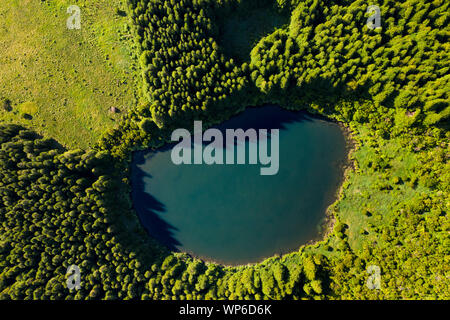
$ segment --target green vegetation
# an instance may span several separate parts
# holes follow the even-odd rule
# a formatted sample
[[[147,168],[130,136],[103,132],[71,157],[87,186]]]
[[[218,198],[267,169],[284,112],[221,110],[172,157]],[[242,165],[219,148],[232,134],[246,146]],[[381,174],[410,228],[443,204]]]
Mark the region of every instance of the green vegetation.
[[[127,243],[135,243],[139,240],[132,240],[133,235],[139,236],[139,226],[126,216],[129,211],[124,204],[123,197],[117,197],[117,194],[126,194],[118,188],[119,184],[114,180],[114,174],[110,174],[114,167],[111,157],[104,153],[84,152],[80,150],[66,151],[58,146],[54,141],[41,138],[35,133],[15,125],[0,126],[0,172],[1,177],[0,192],[2,199],[1,213],[0,266],[2,276],[0,280],[1,296],[17,299],[56,299],[88,297],[92,298],[104,296],[107,289],[107,297],[126,298],[128,290],[134,297],[134,287],[144,279],[135,277],[131,281],[127,281],[139,265],[136,252],[129,249]],[[82,291],[69,293],[65,287],[65,272],[70,264],[77,264],[86,275]],[[126,232],[126,237],[115,230]]]
[[[216,14],[213,20],[218,25],[218,35],[217,40],[225,55],[239,62],[250,62],[250,53],[254,46],[264,37],[275,31],[276,29],[288,24],[290,16],[289,7],[274,5],[275,3],[272,1],[247,1],[238,6],[233,7],[231,2],[229,6],[221,6],[220,10],[216,10]]]
[[[66,9],[74,1],[48,1],[44,3],[37,1],[23,1],[13,0],[0,7],[0,53],[0,96],[10,100],[11,112],[0,109],[0,121],[20,123],[57,140],[68,147],[81,147],[86,148],[95,144],[105,128],[114,127],[114,121],[120,120],[120,114],[111,114],[108,109],[115,107],[122,111],[127,111],[133,104],[133,79],[132,60],[129,53],[129,32],[126,28],[126,18],[117,14],[113,8],[119,6],[119,1],[78,1],[78,5],[82,8],[82,30],[68,30],[66,26],[67,14]],[[22,110],[24,105],[33,106],[32,113]]]
[[[130,0],[128,11],[138,52],[142,79],[140,103],[126,114],[117,127],[106,132],[93,151],[66,151],[22,128],[11,125],[0,126],[0,195],[0,294],[2,298],[88,299],[92,298],[193,299],[212,298],[261,299],[344,299],[449,299],[450,226],[448,216],[450,180],[449,149],[449,35],[450,3],[440,0],[380,1],[382,29],[367,30],[367,1],[278,1],[273,7],[290,11],[290,22],[259,41],[251,51],[250,62],[237,63],[220,45],[222,32],[213,19],[226,9],[228,18],[244,9],[247,1],[220,0]],[[127,170],[132,149],[158,146],[167,141],[172,128],[180,126],[190,127],[194,118],[210,125],[223,121],[247,106],[272,101],[290,109],[306,109],[341,121],[352,130],[358,148],[352,153],[355,169],[349,171],[339,199],[330,210],[337,219],[333,230],[324,240],[282,257],[273,257],[257,265],[232,268],[199,261],[184,254],[172,254],[146,237],[129,208]],[[73,263],[81,265],[83,279],[82,290],[70,293],[64,286],[65,267]],[[369,290],[366,285],[368,265],[378,265],[381,269],[381,290]],[[255,7],[267,10],[268,1],[260,0]],[[46,98],[48,91],[37,88],[37,92]],[[16,98],[0,92],[14,103]],[[9,107],[6,98],[0,106]]]

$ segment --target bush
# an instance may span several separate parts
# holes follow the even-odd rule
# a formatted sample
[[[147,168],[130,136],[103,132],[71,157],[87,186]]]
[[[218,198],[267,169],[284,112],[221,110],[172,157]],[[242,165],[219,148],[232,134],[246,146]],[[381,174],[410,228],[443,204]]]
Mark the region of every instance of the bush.
[[[11,101],[7,98],[0,98],[0,109],[8,112],[12,110]]]

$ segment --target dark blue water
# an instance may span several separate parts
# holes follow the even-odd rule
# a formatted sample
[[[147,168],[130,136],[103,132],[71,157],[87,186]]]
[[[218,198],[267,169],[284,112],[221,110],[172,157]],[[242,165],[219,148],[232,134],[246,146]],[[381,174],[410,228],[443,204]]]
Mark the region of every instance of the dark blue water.
[[[333,123],[312,117],[306,113],[288,111],[272,105],[258,108],[250,108],[240,115],[224,123],[218,129],[234,128],[279,129],[279,172],[275,175],[260,175],[261,164],[207,165],[174,165],[171,159],[172,144],[157,151],[143,151],[134,153],[132,165],[132,197],[134,206],[142,223],[149,233],[171,249],[188,252],[198,257],[232,265],[256,262],[271,256],[296,250],[302,245],[319,236],[319,228],[325,217],[326,208],[333,202],[343,176],[342,166],[347,156],[345,136],[339,126]],[[236,148],[248,147],[248,143],[240,144]]]

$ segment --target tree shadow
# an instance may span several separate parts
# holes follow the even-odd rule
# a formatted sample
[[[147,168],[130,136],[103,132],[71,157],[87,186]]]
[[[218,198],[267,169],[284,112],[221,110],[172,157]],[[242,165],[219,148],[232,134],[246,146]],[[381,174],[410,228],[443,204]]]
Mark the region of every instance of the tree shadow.
[[[276,129],[281,131],[286,130],[288,124],[298,123],[306,121],[312,121],[312,118],[305,111],[290,111],[275,105],[268,104],[258,107],[248,107],[245,111],[214,127],[213,128],[220,130],[223,136],[226,137],[226,130],[230,129],[234,130],[241,129],[245,131],[253,129],[257,132],[257,140],[268,138],[270,139],[272,134],[271,130]],[[239,137],[231,141],[224,139],[226,145],[226,149],[236,146],[245,142],[243,137]],[[260,131],[261,130],[267,130],[267,135]],[[204,145],[210,143],[204,141]],[[252,142],[252,139],[247,139],[251,142]]]
[[[126,12],[124,10],[118,9],[117,8],[116,12],[119,16],[123,17],[127,16]]]
[[[131,181],[132,187],[131,196],[134,210],[135,210],[142,225],[150,236],[156,239],[162,244],[172,251],[179,251],[177,247],[182,245],[175,237],[174,234],[178,229],[165,221],[161,216],[162,214],[166,212],[166,206],[149,193],[145,191],[145,187],[144,178],[152,178],[152,176],[139,167],[146,162],[145,156],[146,151],[137,151],[133,156],[131,175]]]
[[[256,139],[259,140],[266,137],[271,138],[271,129],[277,129],[281,131],[286,130],[288,124],[298,123],[306,121],[313,121],[314,118],[319,118],[323,120],[331,121],[325,117],[311,114],[304,110],[288,110],[275,104],[264,104],[260,106],[251,106],[244,109],[244,110],[233,115],[227,120],[220,122],[220,124],[210,125],[205,125],[205,122],[202,123],[202,133],[209,129],[216,129],[221,132],[226,149],[243,143],[245,140],[252,141],[248,136],[242,136],[236,137],[233,141],[227,141],[226,136],[226,129],[234,130],[241,129],[245,131],[253,128],[256,132]],[[191,140],[189,145],[189,140],[184,140],[182,144],[180,141],[168,141],[168,143],[154,151],[150,156],[154,156],[159,152],[165,152],[170,150],[177,144],[184,148],[194,148],[194,122],[189,126],[180,127],[187,130],[191,133]],[[211,141],[202,141],[203,146],[209,145]],[[267,130],[267,134],[259,131],[260,130]],[[192,121],[202,121],[202,119],[196,120]],[[193,149],[191,153],[193,156]],[[217,123],[217,121],[212,122]]]
[[[39,141],[39,146],[41,149],[41,151],[47,151],[55,149],[61,152],[68,151],[66,147],[53,138],[47,138],[38,133],[31,129],[26,128],[21,125],[15,124],[10,124],[6,126],[1,124],[0,127],[4,128],[8,127],[8,132],[2,132],[2,137],[0,137],[0,145],[4,141],[11,139],[18,138],[26,140]]]
[[[230,1],[221,5],[219,13],[215,15],[214,20],[217,25],[217,40],[224,53],[228,58],[232,58],[241,63],[250,61],[250,53],[254,46],[263,38],[269,35],[279,28],[289,23],[290,17],[290,12],[288,8],[283,9],[279,8],[276,1],[272,0],[262,0],[257,2],[253,0],[247,0],[243,1]]]
[[[248,107],[245,111],[214,127],[225,133],[225,129],[241,129],[245,130],[252,129],[258,130],[265,129],[269,130],[274,129],[285,130],[288,124],[297,123],[305,121],[312,121],[311,115],[304,111],[292,111],[284,109],[276,105],[270,104],[256,107]]]

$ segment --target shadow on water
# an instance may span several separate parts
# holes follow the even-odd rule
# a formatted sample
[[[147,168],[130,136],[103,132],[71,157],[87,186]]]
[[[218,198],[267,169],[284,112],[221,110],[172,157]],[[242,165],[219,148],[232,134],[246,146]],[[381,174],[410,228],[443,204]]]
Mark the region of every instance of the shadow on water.
[[[259,133],[257,139],[265,138],[266,135],[258,130],[267,129],[267,136],[271,138],[271,129],[276,129],[282,131],[287,129],[286,125],[296,123],[300,123],[306,121],[312,121],[311,117],[307,115],[307,113],[303,111],[290,111],[274,105],[264,105],[266,106],[248,108],[242,113],[228,120],[221,124],[213,127],[221,131],[224,137],[226,136],[226,129],[241,129],[245,131],[252,129]],[[243,142],[242,138],[237,138],[231,142],[227,140],[225,141],[227,149],[237,146]],[[202,144],[206,145],[211,142],[205,142]]]
[[[145,151],[139,151],[134,154],[132,172],[132,192],[131,194],[134,208],[138,214],[139,220],[146,230],[148,234],[152,236],[173,251],[178,251],[177,247],[182,244],[174,237],[174,233],[178,229],[165,221],[161,216],[161,215],[167,211],[165,205],[159,201],[153,196],[145,191],[144,179],[152,176],[138,166],[145,164]]]
[[[227,129],[236,129],[240,128],[244,130],[247,130],[252,128],[256,130],[265,129],[274,129],[285,130],[287,124],[298,123],[305,121],[312,121],[312,119],[307,112],[301,111],[290,111],[274,105],[264,105],[266,106],[248,108],[242,113],[234,117],[215,127],[223,132]]]
[[[153,237],[163,244],[170,250],[175,251],[179,251],[178,247],[182,245],[175,237],[174,232],[179,230],[165,221],[163,216],[166,211],[166,206],[152,195],[145,191],[145,187],[144,178],[153,178],[149,173],[144,171],[140,167],[159,153],[170,151],[176,143],[170,143],[156,150],[150,150],[136,151],[133,156],[131,176],[132,182],[132,201],[141,223],[144,227],[149,235]],[[314,116],[304,111],[290,111],[274,105],[264,105],[266,106],[248,108],[240,114],[224,122],[220,125],[212,127],[219,129],[225,137],[225,129],[242,129],[245,131],[249,129],[254,129],[257,131],[261,129],[273,129],[286,130],[288,124],[312,121]],[[193,132],[193,123],[191,128],[186,128],[188,131]],[[234,145],[236,146],[239,142],[235,140]],[[207,145],[210,142],[203,142]]]

